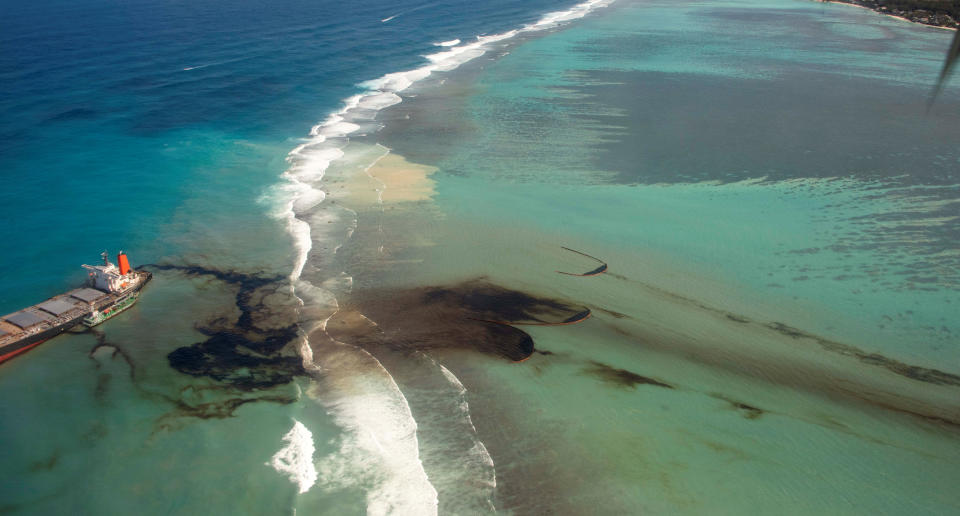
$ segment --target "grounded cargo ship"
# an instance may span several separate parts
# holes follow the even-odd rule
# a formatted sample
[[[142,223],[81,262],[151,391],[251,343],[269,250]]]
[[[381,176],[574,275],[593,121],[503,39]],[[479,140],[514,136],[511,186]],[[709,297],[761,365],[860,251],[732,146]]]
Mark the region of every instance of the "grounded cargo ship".
[[[134,270],[130,266],[127,255],[121,251],[117,257],[117,266],[110,262],[105,251],[102,255],[104,264],[95,266],[83,265],[89,271],[90,285],[58,295],[38,304],[0,318],[0,363],[20,354],[69,329],[80,324],[92,327],[114,316],[133,305],[136,301],[140,291],[152,277],[151,272]]]

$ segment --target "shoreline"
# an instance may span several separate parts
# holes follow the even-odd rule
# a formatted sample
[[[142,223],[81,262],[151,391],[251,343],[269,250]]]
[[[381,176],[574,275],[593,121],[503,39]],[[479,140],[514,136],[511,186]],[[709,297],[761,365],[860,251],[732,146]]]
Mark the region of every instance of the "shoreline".
[[[960,23],[953,17],[944,13],[933,13],[924,9],[920,8],[911,9],[891,8],[885,5],[881,5],[877,0],[818,0],[824,3],[828,3],[850,5],[861,8],[870,10],[896,19],[937,28],[951,30],[956,30],[960,27]]]

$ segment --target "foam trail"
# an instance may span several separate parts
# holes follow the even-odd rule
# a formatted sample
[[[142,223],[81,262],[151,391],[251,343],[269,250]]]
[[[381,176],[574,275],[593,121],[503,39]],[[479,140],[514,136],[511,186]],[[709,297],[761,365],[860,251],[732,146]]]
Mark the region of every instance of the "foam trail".
[[[476,432],[476,428],[473,423],[469,413],[469,405],[465,397],[467,390],[455,375],[444,366],[434,361],[436,365],[440,368],[442,373],[447,380],[456,387],[462,399],[461,403],[461,407],[473,431]],[[493,467],[493,459],[486,453],[487,461]],[[485,445],[478,441],[479,445],[486,451]]]
[[[448,369],[444,366],[431,358],[440,369],[445,378],[457,389],[460,397],[459,403],[462,414],[472,430],[475,437],[477,434],[477,430],[470,414],[469,404],[466,398],[467,390],[457,377]],[[495,464],[492,457],[483,442],[477,436],[474,443],[471,453],[476,461],[486,466],[490,472],[490,479],[487,481],[491,489],[496,489],[496,475]],[[491,509],[495,510],[492,499],[487,499]]]
[[[313,462],[313,455],[315,451],[312,433],[300,422],[295,420],[292,429],[281,439],[287,444],[273,456],[267,465],[272,466],[274,470],[289,477],[292,482],[297,485],[300,494],[306,493],[317,482],[318,474]]]
[[[589,0],[567,10],[551,12],[544,15],[538,21],[516,29],[497,34],[477,36],[474,42],[464,44],[458,39],[434,44],[448,50],[424,56],[430,64],[411,70],[384,75],[380,78],[361,84],[376,93],[389,92],[401,92],[417,81],[421,80],[436,71],[450,71],[471,60],[484,54],[492,44],[510,39],[520,34],[545,30],[582,17],[596,9],[610,4],[614,0]]]
[[[434,6],[436,3],[430,3],[406,10],[396,14],[380,20],[384,23],[388,22],[402,15],[408,14],[419,10]]]

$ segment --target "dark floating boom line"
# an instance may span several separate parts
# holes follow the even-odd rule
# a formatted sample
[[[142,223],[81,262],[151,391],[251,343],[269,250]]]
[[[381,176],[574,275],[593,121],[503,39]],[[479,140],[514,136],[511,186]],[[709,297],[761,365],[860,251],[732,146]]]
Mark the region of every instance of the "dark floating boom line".
[[[554,271],[560,274],[583,277],[594,276],[602,274],[606,272],[608,268],[608,264],[605,262],[595,257],[579,251],[561,246],[562,249],[587,257],[601,264],[601,265],[594,269],[583,273],[573,273],[561,271]]]

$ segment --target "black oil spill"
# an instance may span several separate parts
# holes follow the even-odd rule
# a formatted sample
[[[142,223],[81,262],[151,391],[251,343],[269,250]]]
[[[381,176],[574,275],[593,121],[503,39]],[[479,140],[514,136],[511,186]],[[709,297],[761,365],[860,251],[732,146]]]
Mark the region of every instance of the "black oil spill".
[[[328,322],[327,331],[334,339],[355,344],[378,343],[391,347],[421,350],[457,349],[473,350],[517,361],[528,359],[536,348],[531,335],[509,324],[550,326],[580,321],[589,316],[589,311],[565,301],[548,298],[496,285],[480,278],[448,286],[435,286],[404,289],[374,289],[357,292],[343,303],[341,311]],[[381,332],[359,334],[349,318],[349,313],[359,313],[376,323]]]
[[[88,331],[95,337],[97,344],[89,351],[88,356],[92,357],[99,350],[103,348],[110,349],[112,358],[119,356],[130,366],[130,378],[135,380],[135,371],[131,357],[120,347],[116,344],[108,341],[104,332],[94,328],[90,328]]]
[[[261,341],[256,341],[249,335],[220,330],[216,331],[208,331],[200,330],[208,335],[208,339],[189,346],[179,348],[168,355],[169,364],[178,371],[194,376],[206,376],[218,381],[229,383],[232,387],[247,391],[267,388],[291,382],[295,377],[302,374],[302,358],[295,356],[284,356],[276,353],[297,336],[296,330],[272,332]]]
[[[634,388],[638,385],[650,385],[664,388],[673,389],[673,386],[658,380],[640,375],[624,369],[619,369],[603,363],[595,361],[591,361],[589,366],[584,368],[583,372],[597,377],[606,383],[624,388]]]
[[[638,282],[642,287],[679,302],[722,316],[729,320],[743,324],[754,324],[795,339],[805,339],[816,343],[824,350],[855,358],[864,363],[884,368],[896,374],[918,381],[940,385],[960,386],[960,376],[934,369],[911,365],[896,360],[876,353],[870,353],[851,345],[845,344],[815,335],[779,322],[764,323],[759,321],[754,321],[744,316],[711,306],[693,299],[679,295],[649,284]]]
[[[241,313],[235,322],[222,319],[197,324],[196,329],[206,336],[206,340],[174,350],[167,356],[170,366],[183,373],[198,377],[208,377],[242,391],[254,391],[288,383],[303,373],[302,360],[295,352],[284,352],[284,348],[298,337],[298,329],[294,321],[278,321],[275,312],[264,302],[267,297],[287,289],[282,277],[253,274],[195,266],[167,265],[149,265],[145,268],[177,272],[192,277],[209,277],[237,288],[235,303]],[[207,411],[197,411],[198,417]],[[231,413],[238,403],[227,411]]]
[[[289,404],[296,401],[296,397],[284,396],[260,396],[256,397],[239,397],[192,405],[178,400],[176,403],[178,412],[167,416],[180,417],[190,417],[204,419],[225,419],[233,416],[236,409],[246,404],[263,401],[281,404]],[[162,423],[160,426],[165,427]]]
[[[712,397],[726,402],[730,408],[737,410],[745,419],[755,420],[768,412],[763,409],[757,407],[728,397],[724,395],[716,393],[709,393],[708,395]]]
[[[761,409],[744,403],[738,402],[732,402],[732,405],[737,409],[742,412],[745,418],[753,420],[758,418],[766,412]]]
[[[596,310],[611,316],[617,319],[629,318],[629,316],[625,314],[611,310],[602,308],[596,308]]]
[[[213,379],[213,383],[201,383],[184,387],[178,392],[166,392],[153,386],[147,387],[138,379],[138,371],[149,365],[138,364],[125,343],[110,342],[101,329],[88,330],[96,339],[96,345],[88,352],[99,370],[106,360],[122,360],[126,364],[132,386],[142,396],[155,402],[170,405],[173,409],[159,418],[154,431],[176,429],[188,419],[220,419],[232,417],[238,408],[247,404],[261,401],[284,404],[296,402],[296,397],[288,390],[275,390],[271,388],[290,383],[296,376],[303,373],[300,357],[286,346],[298,335],[293,313],[283,301],[291,296],[285,278],[192,266],[150,264],[139,268],[178,272],[189,277],[207,277],[236,289],[235,304],[241,314],[235,317],[220,317],[196,324],[195,328],[206,337],[203,341],[176,349],[167,355],[167,362],[173,369],[194,377]],[[107,403],[117,372],[101,371],[92,392],[98,401]],[[106,427],[100,425],[88,432],[90,440],[102,439],[108,432]],[[198,391],[210,391],[199,396]]]
[[[960,386],[960,376],[933,369],[907,364],[876,353],[869,353],[853,346],[834,341],[817,336],[779,322],[772,322],[764,326],[779,333],[795,339],[807,339],[815,342],[825,349],[839,354],[855,358],[865,363],[884,368],[896,374],[914,380],[932,384]]]
[[[241,387],[226,381],[223,385],[189,386],[180,389],[179,396],[146,388],[137,380],[137,366],[130,354],[125,351],[122,344],[109,342],[102,331],[91,328],[91,333],[96,337],[97,343],[87,355],[93,359],[98,351],[105,350],[110,351],[110,360],[122,359],[128,367],[129,377],[134,387],[140,395],[155,402],[169,404],[174,410],[162,416],[157,422],[155,432],[162,429],[173,429],[179,425],[176,421],[186,418],[211,419],[221,419],[233,417],[235,410],[245,404],[262,401],[284,404],[296,402],[296,397],[273,394],[249,395],[246,383],[241,383]],[[108,373],[102,373],[98,378],[94,391],[96,399],[101,402],[106,402],[112,376]],[[107,427],[97,422],[83,437],[91,441],[102,439],[108,434]],[[201,390],[214,391],[222,397],[212,396],[210,402],[194,403],[187,400],[196,397],[196,393]],[[97,359],[97,368],[101,368],[101,362]]]

